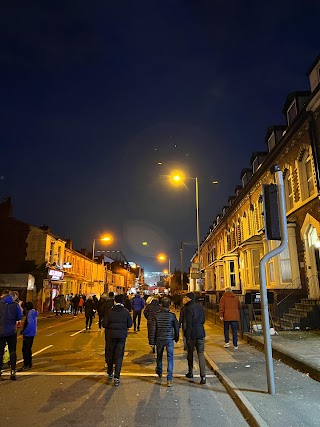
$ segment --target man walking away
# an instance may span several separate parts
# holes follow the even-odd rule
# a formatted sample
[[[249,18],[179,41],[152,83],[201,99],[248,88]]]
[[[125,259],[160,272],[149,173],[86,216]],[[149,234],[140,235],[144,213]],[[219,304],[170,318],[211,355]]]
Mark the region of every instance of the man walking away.
[[[100,331],[102,327],[103,316],[104,316],[105,305],[107,301],[108,297],[106,293],[103,293],[100,298],[100,299],[97,304],[97,310],[99,319],[98,328]]]
[[[78,310],[80,298],[78,294],[76,294],[72,299],[73,313],[74,317],[76,317],[78,313]]]
[[[201,377],[200,384],[206,384],[206,368],[204,354],[205,332],[204,328],[205,318],[205,313],[202,305],[196,302],[196,295],[192,292],[186,294],[187,302],[185,305],[183,322],[185,322],[185,335],[187,342],[187,349],[188,371],[186,375],[187,378],[193,378],[193,356],[194,348],[196,348],[198,357]]]
[[[141,313],[145,305],[145,300],[140,296],[140,292],[138,290],[136,294],[134,297],[131,301],[131,305],[133,313],[133,318],[134,332],[139,331],[140,331]],[[138,318],[138,322],[136,324],[136,322],[137,317]]]
[[[147,320],[148,336],[149,344],[151,348],[152,353],[155,353],[155,346],[154,337],[152,336],[153,332],[154,319],[156,314],[161,311],[161,307],[159,303],[159,301],[157,297],[153,297],[152,301],[148,304],[147,305],[144,311],[144,315]]]
[[[111,382],[113,377],[113,367],[115,364],[114,373],[114,385],[117,386],[120,384],[120,375],[124,354],[126,338],[128,333],[128,329],[132,326],[132,319],[130,314],[123,304],[123,295],[117,295],[115,298],[115,304],[108,314],[103,320],[103,325],[106,329],[107,345],[107,352],[106,356],[107,362],[107,367],[108,381]]]
[[[227,287],[220,301],[219,308],[219,312],[220,320],[224,320],[224,331],[225,343],[224,347],[226,348],[230,346],[229,339],[229,326],[231,326],[233,339],[233,343],[234,349],[238,350],[238,324],[240,316],[240,302],[238,298],[232,291],[232,287]]]
[[[156,373],[160,379],[162,376],[162,361],[164,349],[166,348],[167,354],[167,383],[168,387],[172,386],[174,363],[174,341],[179,342],[179,325],[175,314],[170,311],[170,300],[167,298],[163,298],[161,302],[162,310],[155,315],[153,329],[153,339],[156,344],[157,355],[156,364]]]
[[[86,330],[90,330],[92,325],[92,321],[94,313],[94,302],[92,296],[89,296],[84,304],[85,313],[86,325]]]
[[[18,303],[16,303],[8,293],[8,291],[4,291],[0,300],[0,367],[2,366],[4,350],[7,343],[8,346],[10,357],[11,374],[10,377],[11,380],[16,380],[16,361],[17,329],[16,331],[17,322],[20,322],[22,318],[22,312],[20,307]],[[0,381],[1,379],[1,370],[0,372]]]

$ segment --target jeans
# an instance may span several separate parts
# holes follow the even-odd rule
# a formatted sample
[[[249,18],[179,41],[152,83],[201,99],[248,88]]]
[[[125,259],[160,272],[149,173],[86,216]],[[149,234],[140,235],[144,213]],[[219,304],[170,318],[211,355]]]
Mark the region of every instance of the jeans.
[[[238,321],[224,321],[224,332],[225,342],[228,343],[229,341],[229,326],[231,326],[233,339],[233,344],[235,347],[238,346],[238,338],[237,334],[238,330]]]
[[[16,363],[17,357],[16,352],[17,338],[17,334],[15,333],[16,334],[4,337],[0,337],[0,367],[2,367],[4,350],[6,344],[7,342],[10,356],[10,362],[11,370],[15,370],[16,368]]]
[[[133,318],[134,332],[137,329],[139,330],[140,329],[141,315],[141,310],[137,311],[133,311]],[[138,316],[138,321],[137,328],[136,327],[136,320]]]
[[[113,371],[113,365],[115,365],[115,369],[114,376],[116,378],[120,378],[120,374],[123,360],[126,338],[111,338],[107,337],[106,358],[107,364],[108,366],[107,371],[108,375],[111,375]]]
[[[156,372],[158,375],[162,375],[162,360],[163,356],[164,348],[166,348],[167,354],[167,379],[168,381],[172,381],[173,377],[174,359],[174,343],[173,339],[168,339],[164,340],[157,340],[156,345],[157,354],[156,363]]]
[[[197,353],[199,362],[200,374],[201,378],[206,376],[206,367],[204,355],[204,342],[205,342],[204,338],[202,339],[187,339],[187,353],[188,367],[188,371],[189,373],[193,373],[193,356],[194,348],[196,348]]]
[[[23,341],[22,352],[24,361],[23,366],[31,368],[32,366],[32,348],[34,337],[32,336],[25,336],[23,337]]]

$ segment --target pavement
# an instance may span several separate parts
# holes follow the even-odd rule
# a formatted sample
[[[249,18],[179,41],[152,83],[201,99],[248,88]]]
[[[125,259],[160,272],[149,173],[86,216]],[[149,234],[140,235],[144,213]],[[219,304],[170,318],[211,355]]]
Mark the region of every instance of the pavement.
[[[239,339],[239,347],[236,351],[232,345],[228,348],[224,348],[224,340],[222,324],[213,314],[207,313],[206,328],[206,350],[205,355],[207,363],[231,395],[245,418],[251,426],[270,426],[293,427],[320,426],[320,400],[320,331],[293,331],[279,332],[279,335],[272,336],[273,364],[276,392],[273,396],[268,393],[265,356],[263,350],[264,340],[262,335],[244,334],[243,339]]]

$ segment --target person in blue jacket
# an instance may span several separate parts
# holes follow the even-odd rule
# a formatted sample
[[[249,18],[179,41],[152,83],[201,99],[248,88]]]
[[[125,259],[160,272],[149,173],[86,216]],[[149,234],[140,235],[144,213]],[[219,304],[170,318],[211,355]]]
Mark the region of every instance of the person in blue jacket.
[[[140,292],[138,290],[135,295],[133,299],[132,297],[131,303],[131,307],[133,312],[133,318],[134,332],[139,331],[140,331],[141,313],[145,305],[145,300],[140,296]],[[137,317],[138,318],[138,322],[136,322]]]
[[[32,347],[34,338],[37,332],[37,322],[38,312],[34,308],[32,302],[26,302],[25,305],[26,318],[24,324],[21,334],[23,335],[23,343],[22,350],[24,362],[22,368],[19,369],[19,372],[28,370],[32,368]]]
[[[16,364],[17,358],[16,354],[17,336],[17,324],[19,325],[22,318],[22,312],[20,307],[18,303],[13,300],[12,296],[10,296],[8,291],[3,291],[0,301],[0,366],[2,366],[4,350],[7,343],[8,346],[10,357],[11,374],[10,377],[11,380],[16,380]],[[1,370],[0,372],[0,381],[1,379]]]

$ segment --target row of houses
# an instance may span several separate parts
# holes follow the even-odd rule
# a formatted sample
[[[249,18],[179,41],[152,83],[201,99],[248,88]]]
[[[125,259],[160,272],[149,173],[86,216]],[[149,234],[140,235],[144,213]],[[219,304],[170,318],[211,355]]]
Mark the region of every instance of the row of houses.
[[[214,220],[201,244],[200,254],[195,253],[192,262],[201,264],[203,280],[190,279],[191,290],[200,290],[201,286],[206,290],[214,291],[218,296],[228,285],[241,295],[259,290],[260,283],[259,274],[259,262],[264,255],[280,243],[266,240],[264,228],[262,185],[274,183],[274,176],[270,170],[273,165],[278,164],[283,174],[285,190],[288,237],[288,247],[281,254],[270,260],[267,267],[267,288],[274,293],[277,302],[285,296],[295,293],[299,298],[320,299],[320,256],[319,252],[320,242],[320,211],[319,207],[320,175],[320,55],[312,65],[308,72],[310,91],[295,92],[288,95],[283,108],[285,123],[272,126],[267,130],[265,137],[266,151],[252,153],[250,167],[242,169],[240,177],[242,185],[237,185],[233,194],[228,198],[228,202]]]
[[[143,270],[137,267],[132,268],[123,256],[112,258],[103,254],[96,256],[94,260],[88,256],[85,250],[78,251],[73,249],[71,240],[62,239],[54,234],[48,226],[37,227],[16,219],[12,217],[11,199],[7,197],[0,205],[0,288],[6,288],[19,289],[22,299],[26,299],[29,291],[28,297],[36,300],[38,309],[42,311],[51,310],[53,297],[58,293],[66,295],[71,294],[94,294],[98,297],[104,292],[126,293],[136,286],[136,282],[143,283]]]

